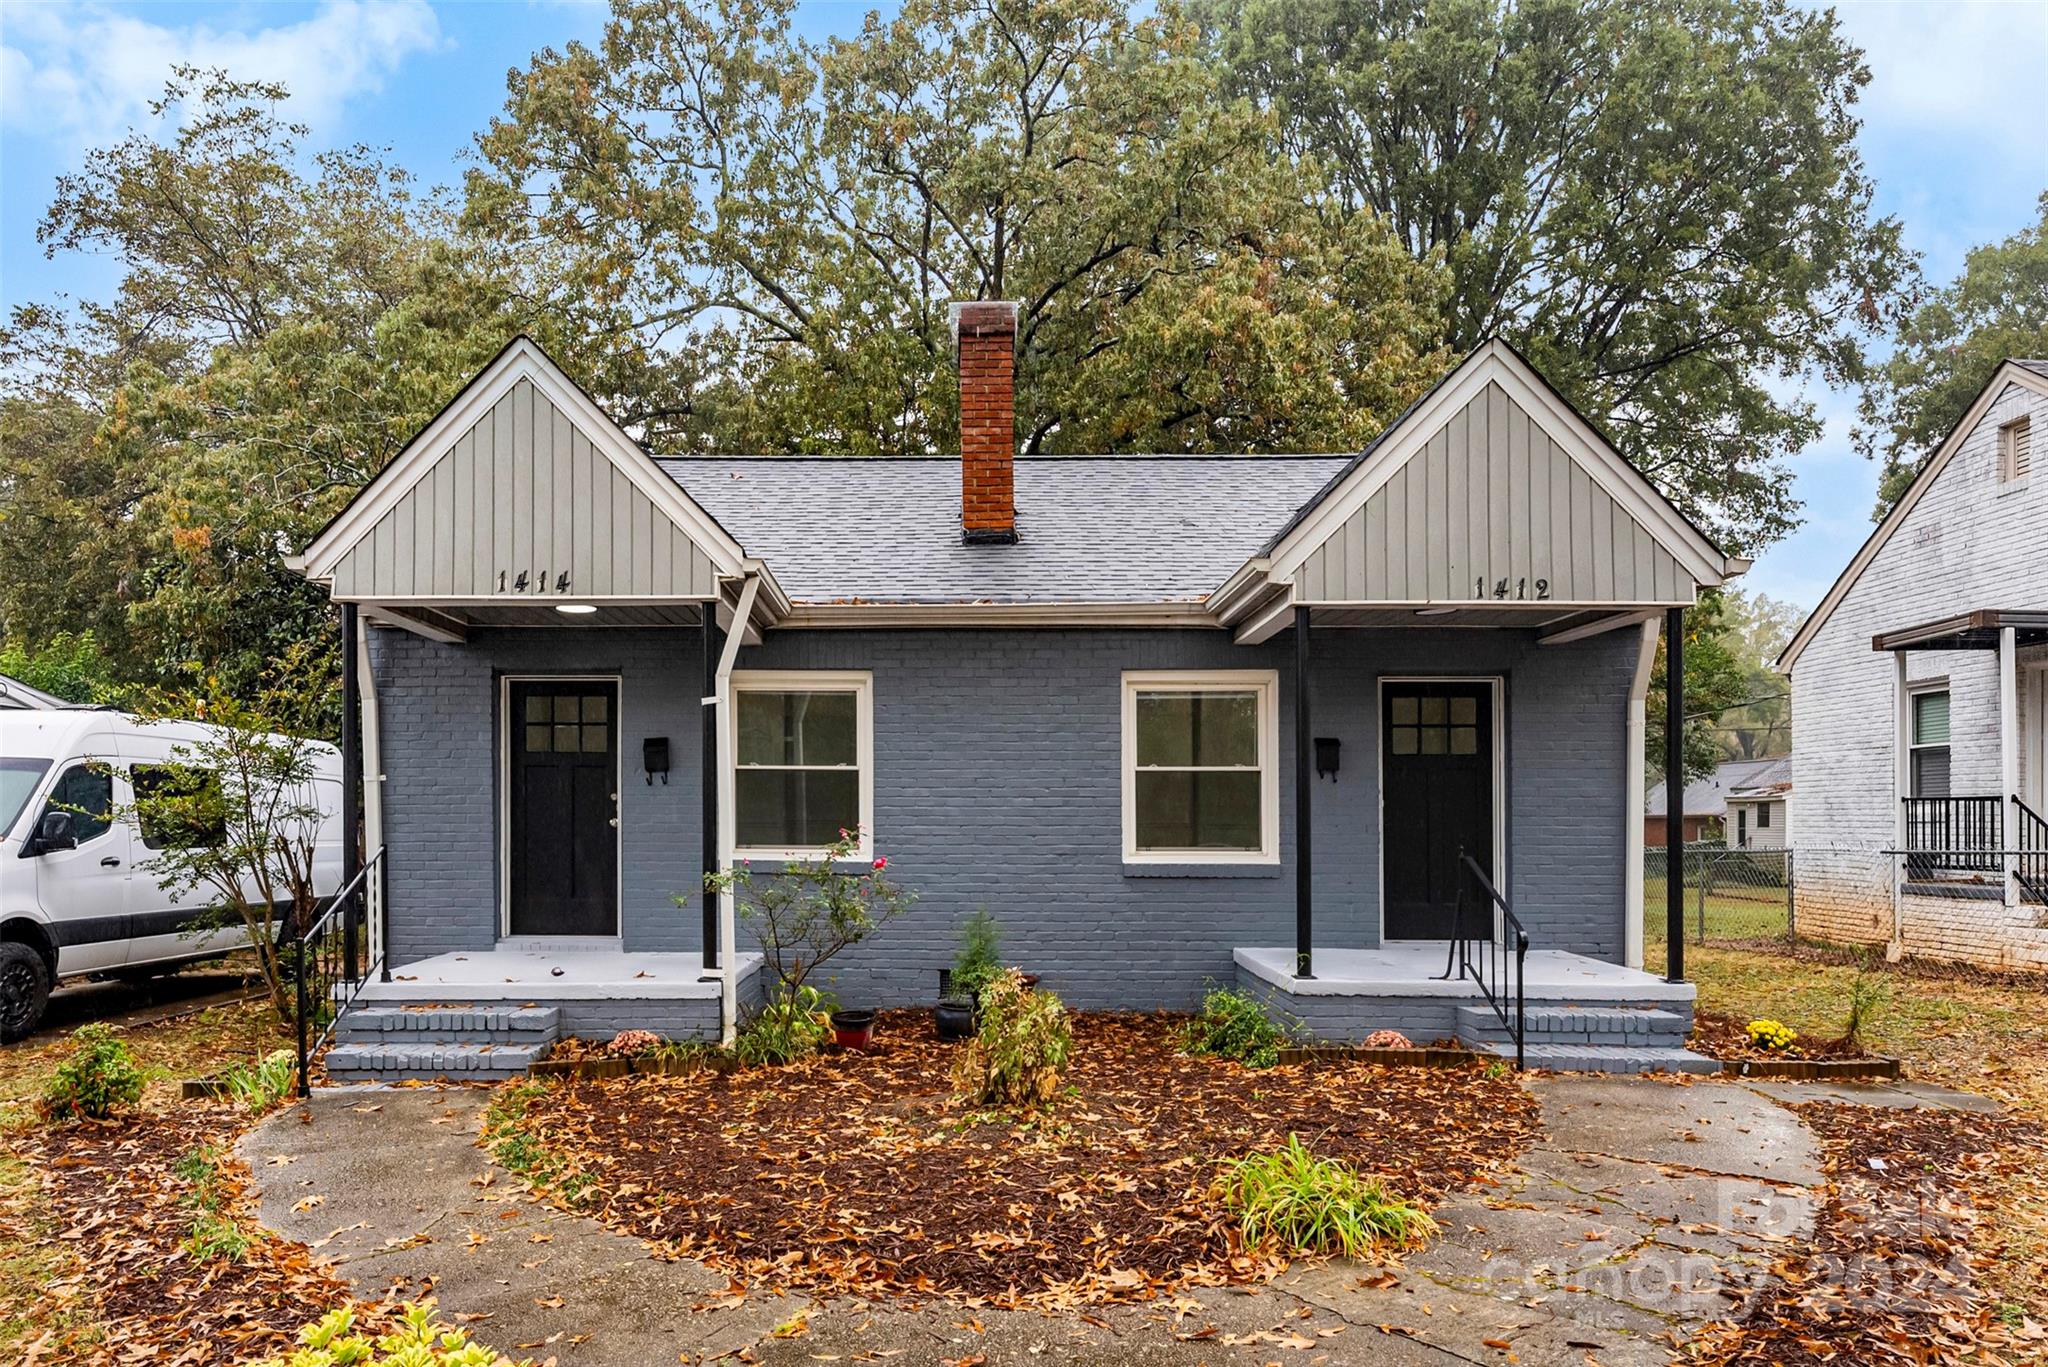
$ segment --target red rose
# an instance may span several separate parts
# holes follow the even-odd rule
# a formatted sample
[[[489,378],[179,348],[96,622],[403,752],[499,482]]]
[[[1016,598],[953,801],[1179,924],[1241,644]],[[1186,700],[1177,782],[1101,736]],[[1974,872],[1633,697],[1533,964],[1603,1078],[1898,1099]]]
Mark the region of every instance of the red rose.
[[[874,871],[879,872],[886,869],[888,861],[885,857],[878,857],[873,862],[872,867]]]

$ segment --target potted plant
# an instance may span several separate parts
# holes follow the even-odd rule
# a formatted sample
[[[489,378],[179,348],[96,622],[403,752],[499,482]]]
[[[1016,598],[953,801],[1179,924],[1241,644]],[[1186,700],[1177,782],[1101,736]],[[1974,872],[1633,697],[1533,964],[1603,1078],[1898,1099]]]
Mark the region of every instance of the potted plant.
[[[830,1020],[836,1045],[842,1049],[865,1050],[872,1045],[875,1013],[872,1009],[852,1009],[831,1011]]]
[[[962,926],[959,949],[952,967],[940,970],[940,999],[934,1011],[934,1025],[941,1040],[958,1041],[974,1033],[979,997],[985,986],[1002,972],[1000,953],[1000,931],[994,918],[984,909],[977,909]]]

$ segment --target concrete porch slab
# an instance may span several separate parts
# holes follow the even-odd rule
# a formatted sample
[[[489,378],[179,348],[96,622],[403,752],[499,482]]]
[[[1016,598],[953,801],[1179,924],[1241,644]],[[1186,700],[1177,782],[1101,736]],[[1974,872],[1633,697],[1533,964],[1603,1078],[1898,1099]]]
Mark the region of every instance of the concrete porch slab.
[[[1320,948],[1314,954],[1315,977],[1304,979],[1293,976],[1293,949],[1285,947],[1236,948],[1233,959],[1240,970],[1292,996],[1359,996],[1475,998],[1478,992],[1470,980],[1442,979],[1450,948],[1448,942],[1395,942],[1376,949]],[[1525,995],[1530,1001],[1573,1002],[1692,1003],[1697,991],[1692,983],[1671,983],[1647,972],[1565,951],[1532,949],[1526,959]]]
[[[370,981],[357,999],[362,1004],[544,999],[548,1001],[643,1000],[716,1001],[721,988],[717,975],[705,976],[700,956],[694,953],[642,953],[574,947],[557,950],[507,949],[442,954],[392,968],[392,982]],[[737,977],[743,988],[761,969],[761,956],[755,952],[737,955]]]

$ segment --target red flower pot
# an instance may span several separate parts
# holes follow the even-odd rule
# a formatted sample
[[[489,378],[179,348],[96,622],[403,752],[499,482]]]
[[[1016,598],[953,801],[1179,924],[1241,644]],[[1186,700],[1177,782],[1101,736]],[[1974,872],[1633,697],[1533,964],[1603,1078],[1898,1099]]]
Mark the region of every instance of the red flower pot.
[[[831,1020],[835,1044],[843,1049],[866,1050],[871,1046],[873,1040],[874,1010],[845,1010],[832,1013]]]

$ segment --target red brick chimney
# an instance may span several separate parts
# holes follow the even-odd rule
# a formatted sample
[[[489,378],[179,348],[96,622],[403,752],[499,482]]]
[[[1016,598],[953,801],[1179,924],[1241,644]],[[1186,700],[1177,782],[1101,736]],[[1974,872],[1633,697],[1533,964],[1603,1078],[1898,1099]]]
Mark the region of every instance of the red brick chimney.
[[[1015,423],[1014,380],[1018,303],[975,301],[952,304],[951,318],[958,362],[962,467],[962,522],[964,539],[970,544],[1010,544],[1016,540],[1014,494]]]

